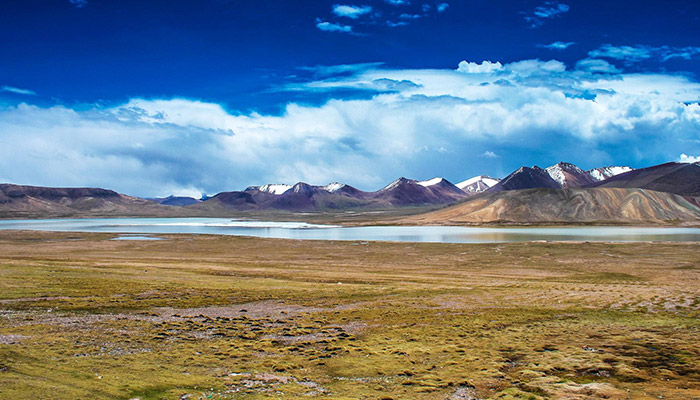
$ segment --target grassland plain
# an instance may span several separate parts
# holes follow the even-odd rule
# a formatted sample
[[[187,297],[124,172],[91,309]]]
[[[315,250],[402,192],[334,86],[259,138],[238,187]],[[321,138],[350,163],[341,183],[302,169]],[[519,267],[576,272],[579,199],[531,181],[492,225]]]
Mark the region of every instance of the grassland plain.
[[[700,399],[700,245],[693,243],[677,244],[531,243],[478,245],[272,240],[222,236],[162,235],[163,241],[113,241],[114,234],[23,232],[0,232],[0,399],[243,399],[298,398],[341,399],[599,399]]]

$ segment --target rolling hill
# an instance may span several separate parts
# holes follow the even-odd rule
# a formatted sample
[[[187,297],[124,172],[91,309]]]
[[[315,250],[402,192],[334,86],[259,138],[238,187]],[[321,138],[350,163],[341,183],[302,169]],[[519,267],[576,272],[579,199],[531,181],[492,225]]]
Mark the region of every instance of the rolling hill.
[[[611,177],[601,182],[590,185],[590,187],[613,188],[638,188],[671,193],[686,196],[700,196],[700,165],[696,163],[689,164],[672,162],[635,170]]]
[[[200,203],[202,201],[191,197],[175,196],[169,196],[164,198],[149,198],[146,200],[150,200],[162,205],[175,206],[182,207]]]
[[[400,223],[437,224],[470,224],[493,223],[537,224],[546,223],[590,223],[597,222],[651,224],[676,223],[680,221],[700,223],[700,208],[696,199],[666,193],[636,189],[606,188],[578,189],[562,189],[540,188],[533,189],[495,192],[475,196],[460,204],[424,214],[405,218]]]
[[[7,218],[61,217],[68,216],[178,216],[173,207],[162,206],[152,201],[120,194],[111,190],[95,188],[55,188],[17,185],[9,184],[0,184],[0,217]]]

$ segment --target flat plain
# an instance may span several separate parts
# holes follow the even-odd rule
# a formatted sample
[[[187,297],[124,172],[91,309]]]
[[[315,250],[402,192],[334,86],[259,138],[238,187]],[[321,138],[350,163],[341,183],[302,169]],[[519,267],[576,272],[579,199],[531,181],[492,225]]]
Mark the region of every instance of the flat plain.
[[[0,399],[268,399],[272,398],[365,399],[700,399],[700,246],[696,243],[582,243],[438,244],[273,240],[211,235],[160,235],[165,241],[115,241],[116,234],[25,232],[0,232]]]

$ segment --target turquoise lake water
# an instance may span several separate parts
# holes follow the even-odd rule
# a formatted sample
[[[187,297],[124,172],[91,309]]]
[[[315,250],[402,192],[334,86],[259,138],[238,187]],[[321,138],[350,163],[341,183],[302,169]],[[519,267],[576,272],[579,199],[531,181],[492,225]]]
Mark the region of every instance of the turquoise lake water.
[[[679,242],[700,241],[700,228],[618,227],[614,226],[592,227],[514,227],[510,228],[480,227],[414,226],[379,226],[345,227],[311,224],[300,222],[279,222],[235,220],[224,218],[127,218],[123,219],[58,219],[36,220],[0,220],[0,230],[33,230],[149,234],[153,235],[177,233],[196,234],[210,234],[292,239],[321,240],[466,243],[495,243],[541,241],[585,241],[630,242],[663,241]]]

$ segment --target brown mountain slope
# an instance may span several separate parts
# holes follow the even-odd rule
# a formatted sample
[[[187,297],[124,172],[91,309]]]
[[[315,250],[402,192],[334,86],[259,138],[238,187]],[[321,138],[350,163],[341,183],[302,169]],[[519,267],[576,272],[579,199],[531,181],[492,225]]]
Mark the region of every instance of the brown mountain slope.
[[[424,214],[409,217],[400,221],[404,223],[433,224],[525,223],[582,223],[603,222],[626,223],[672,223],[683,222],[700,223],[700,209],[697,205],[697,200],[667,193],[636,189],[603,188],[587,189],[553,189],[542,188],[536,189],[505,191],[481,195],[454,206]]]
[[[154,202],[121,194],[110,190],[95,188],[56,188],[0,184],[0,218],[20,218],[84,216],[178,216],[178,209],[174,207],[162,206]]]
[[[684,196],[700,196],[700,164],[696,163],[678,163],[672,162],[635,170],[615,176],[589,186],[589,187],[612,188],[638,188],[671,193]]]

